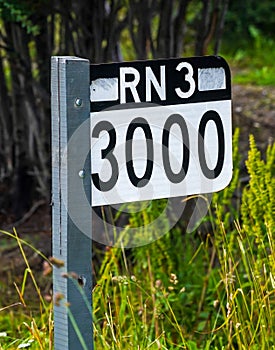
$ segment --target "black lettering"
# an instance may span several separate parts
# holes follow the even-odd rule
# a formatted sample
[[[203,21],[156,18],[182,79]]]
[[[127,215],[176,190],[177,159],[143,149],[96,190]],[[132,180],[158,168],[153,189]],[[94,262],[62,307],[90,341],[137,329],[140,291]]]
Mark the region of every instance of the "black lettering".
[[[169,116],[166,122],[165,122],[162,139],[162,149],[164,169],[167,177],[172,183],[180,183],[185,177],[187,173],[189,165],[190,154],[189,145],[189,138],[187,126],[185,121],[183,117],[179,114],[174,114]],[[174,173],[172,169],[170,164],[169,149],[169,143],[170,131],[173,124],[178,124],[181,130],[182,136],[183,157],[180,171],[178,173]]]
[[[112,169],[112,173],[110,179],[106,181],[101,180],[98,173],[92,174],[92,179],[95,186],[98,190],[105,192],[111,190],[115,185],[118,179],[118,164],[116,159],[113,153],[116,143],[116,133],[114,127],[110,122],[106,121],[100,121],[94,128],[92,133],[92,137],[98,138],[101,131],[106,130],[109,135],[109,143],[106,149],[101,150],[101,159],[107,159],[111,165]]]
[[[133,120],[130,124],[127,131],[126,138],[126,165],[129,178],[132,184],[136,187],[144,187],[149,181],[151,177],[153,169],[153,156],[154,158],[153,149],[153,144],[152,135],[150,127],[148,123],[144,118],[138,117]],[[142,177],[138,177],[135,172],[133,164],[132,150],[133,144],[133,137],[134,133],[137,128],[141,128],[145,135],[147,150],[147,161],[145,173]]]
[[[225,142],[223,124],[219,115],[216,111],[211,110],[206,112],[203,116],[200,122],[199,128],[198,141],[199,159],[201,166],[202,171],[205,176],[210,179],[217,178],[220,174],[222,170],[224,161],[225,149]],[[216,166],[212,169],[209,168],[206,161],[205,149],[205,145],[204,141],[206,125],[211,119],[215,123],[217,131],[218,139],[218,157]]]

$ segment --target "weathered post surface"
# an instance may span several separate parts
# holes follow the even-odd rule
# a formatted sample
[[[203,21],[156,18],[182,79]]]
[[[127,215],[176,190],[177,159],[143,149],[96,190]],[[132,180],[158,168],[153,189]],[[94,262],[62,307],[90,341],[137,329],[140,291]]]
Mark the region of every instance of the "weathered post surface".
[[[53,257],[64,262],[64,266],[60,267],[55,266],[53,271],[54,325],[54,350],[67,350],[93,349],[92,317],[91,308],[92,279],[91,268],[91,231],[83,233],[73,219],[77,215],[79,220],[91,228],[91,208],[87,206],[87,200],[91,201],[90,168],[90,158],[86,156],[90,146],[90,131],[89,127],[82,128],[82,137],[76,142],[71,142],[75,133],[83,123],[89,125],[90,111],[89,86],[89,60],[72,57],[53,57],[51,64],[52,120],[52,211]],[[79,188],[84,188],[86,196],[86,203],[83,199],[83,192]]]

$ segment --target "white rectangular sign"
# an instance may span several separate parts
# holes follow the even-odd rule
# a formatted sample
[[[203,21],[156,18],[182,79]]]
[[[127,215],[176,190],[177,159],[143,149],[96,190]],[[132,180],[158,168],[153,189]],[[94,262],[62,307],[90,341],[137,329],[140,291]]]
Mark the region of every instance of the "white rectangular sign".
[[[91,68],[91,158],[92,180],[92,206],[165,198],[195,194],[216,192],[227,186],[232,176],[232,157],[231,94],[229,69],[224,60],[216,57],[199,57],[191,59],[178,59],[134,62],[121,64],[99,65],[99,74]]]

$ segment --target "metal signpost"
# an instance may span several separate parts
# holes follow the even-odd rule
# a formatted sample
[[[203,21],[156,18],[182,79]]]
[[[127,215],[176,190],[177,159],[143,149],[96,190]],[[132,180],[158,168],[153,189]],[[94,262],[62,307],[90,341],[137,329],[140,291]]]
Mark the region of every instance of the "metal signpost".
[[[232,159],[231,92],[230,71],[225,61],[221,57],[210,56],[204,57],[141,61],[94,65],[90,65],[88,60],[69,57],[52,57],[52,131],[53,175],[53,257],[65,263],[62,268],[54,268],[54,290],[55,350],[93,349],[91,301],[91,269],[92,207],[103,205],[215,192],[227,186],[232,177]]]
[[[80,219],[91,225],[91,211],[83,210],[84,203],[75,184],[80,181],[85,187],[88,194],[90,190],[89,177],[80,178],[79,171],[83,168],[83,164],[79,164],[79,155],[89,148],[90,143],[89,128],[76,149],[69,141],[76,129],[88,119],[90,111],[89,96],[89,61],[70,57],[52,57],[52,163],[52,202],[53,208],[52,213],[53,257],[60,262],[59,266],[64,262],[63,267],[54,267],[53,277],[54,317],[54,341],[56,350],[63,350],[92,349],[91,285],[91,236],[84,235],[73,221],[70,212],[77,212]],[[85,165],[87,172],[90,171],[88,161]]]

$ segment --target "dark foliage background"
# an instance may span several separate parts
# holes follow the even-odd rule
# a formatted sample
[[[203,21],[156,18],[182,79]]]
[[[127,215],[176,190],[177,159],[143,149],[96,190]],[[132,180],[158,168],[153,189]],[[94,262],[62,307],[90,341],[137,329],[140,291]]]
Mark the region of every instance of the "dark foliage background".
[[[43,198],[50,203],[50,178],[51,174],[50,147],[50,56],[55,55],[74,55],[87,58],[92,62],[103,62],[133,59],[163,58],[194,54],[201,55],[219,53],[223,32],[227,41],[233,40],[237,41],[246,40],[250,34],[249,29],[252,24],[267,36],[271,36],[274,25],[274,16],[269,15],[274,8],[274,3],[270,0],[264,0],[260,2],[247,0],[239,2],[227,0],[75,0],[38,1],[24,0],[6,1],[0,0],[0,192],[0,209],[5,208],[12,211],[16,217],[20,217],[36,199]]]

